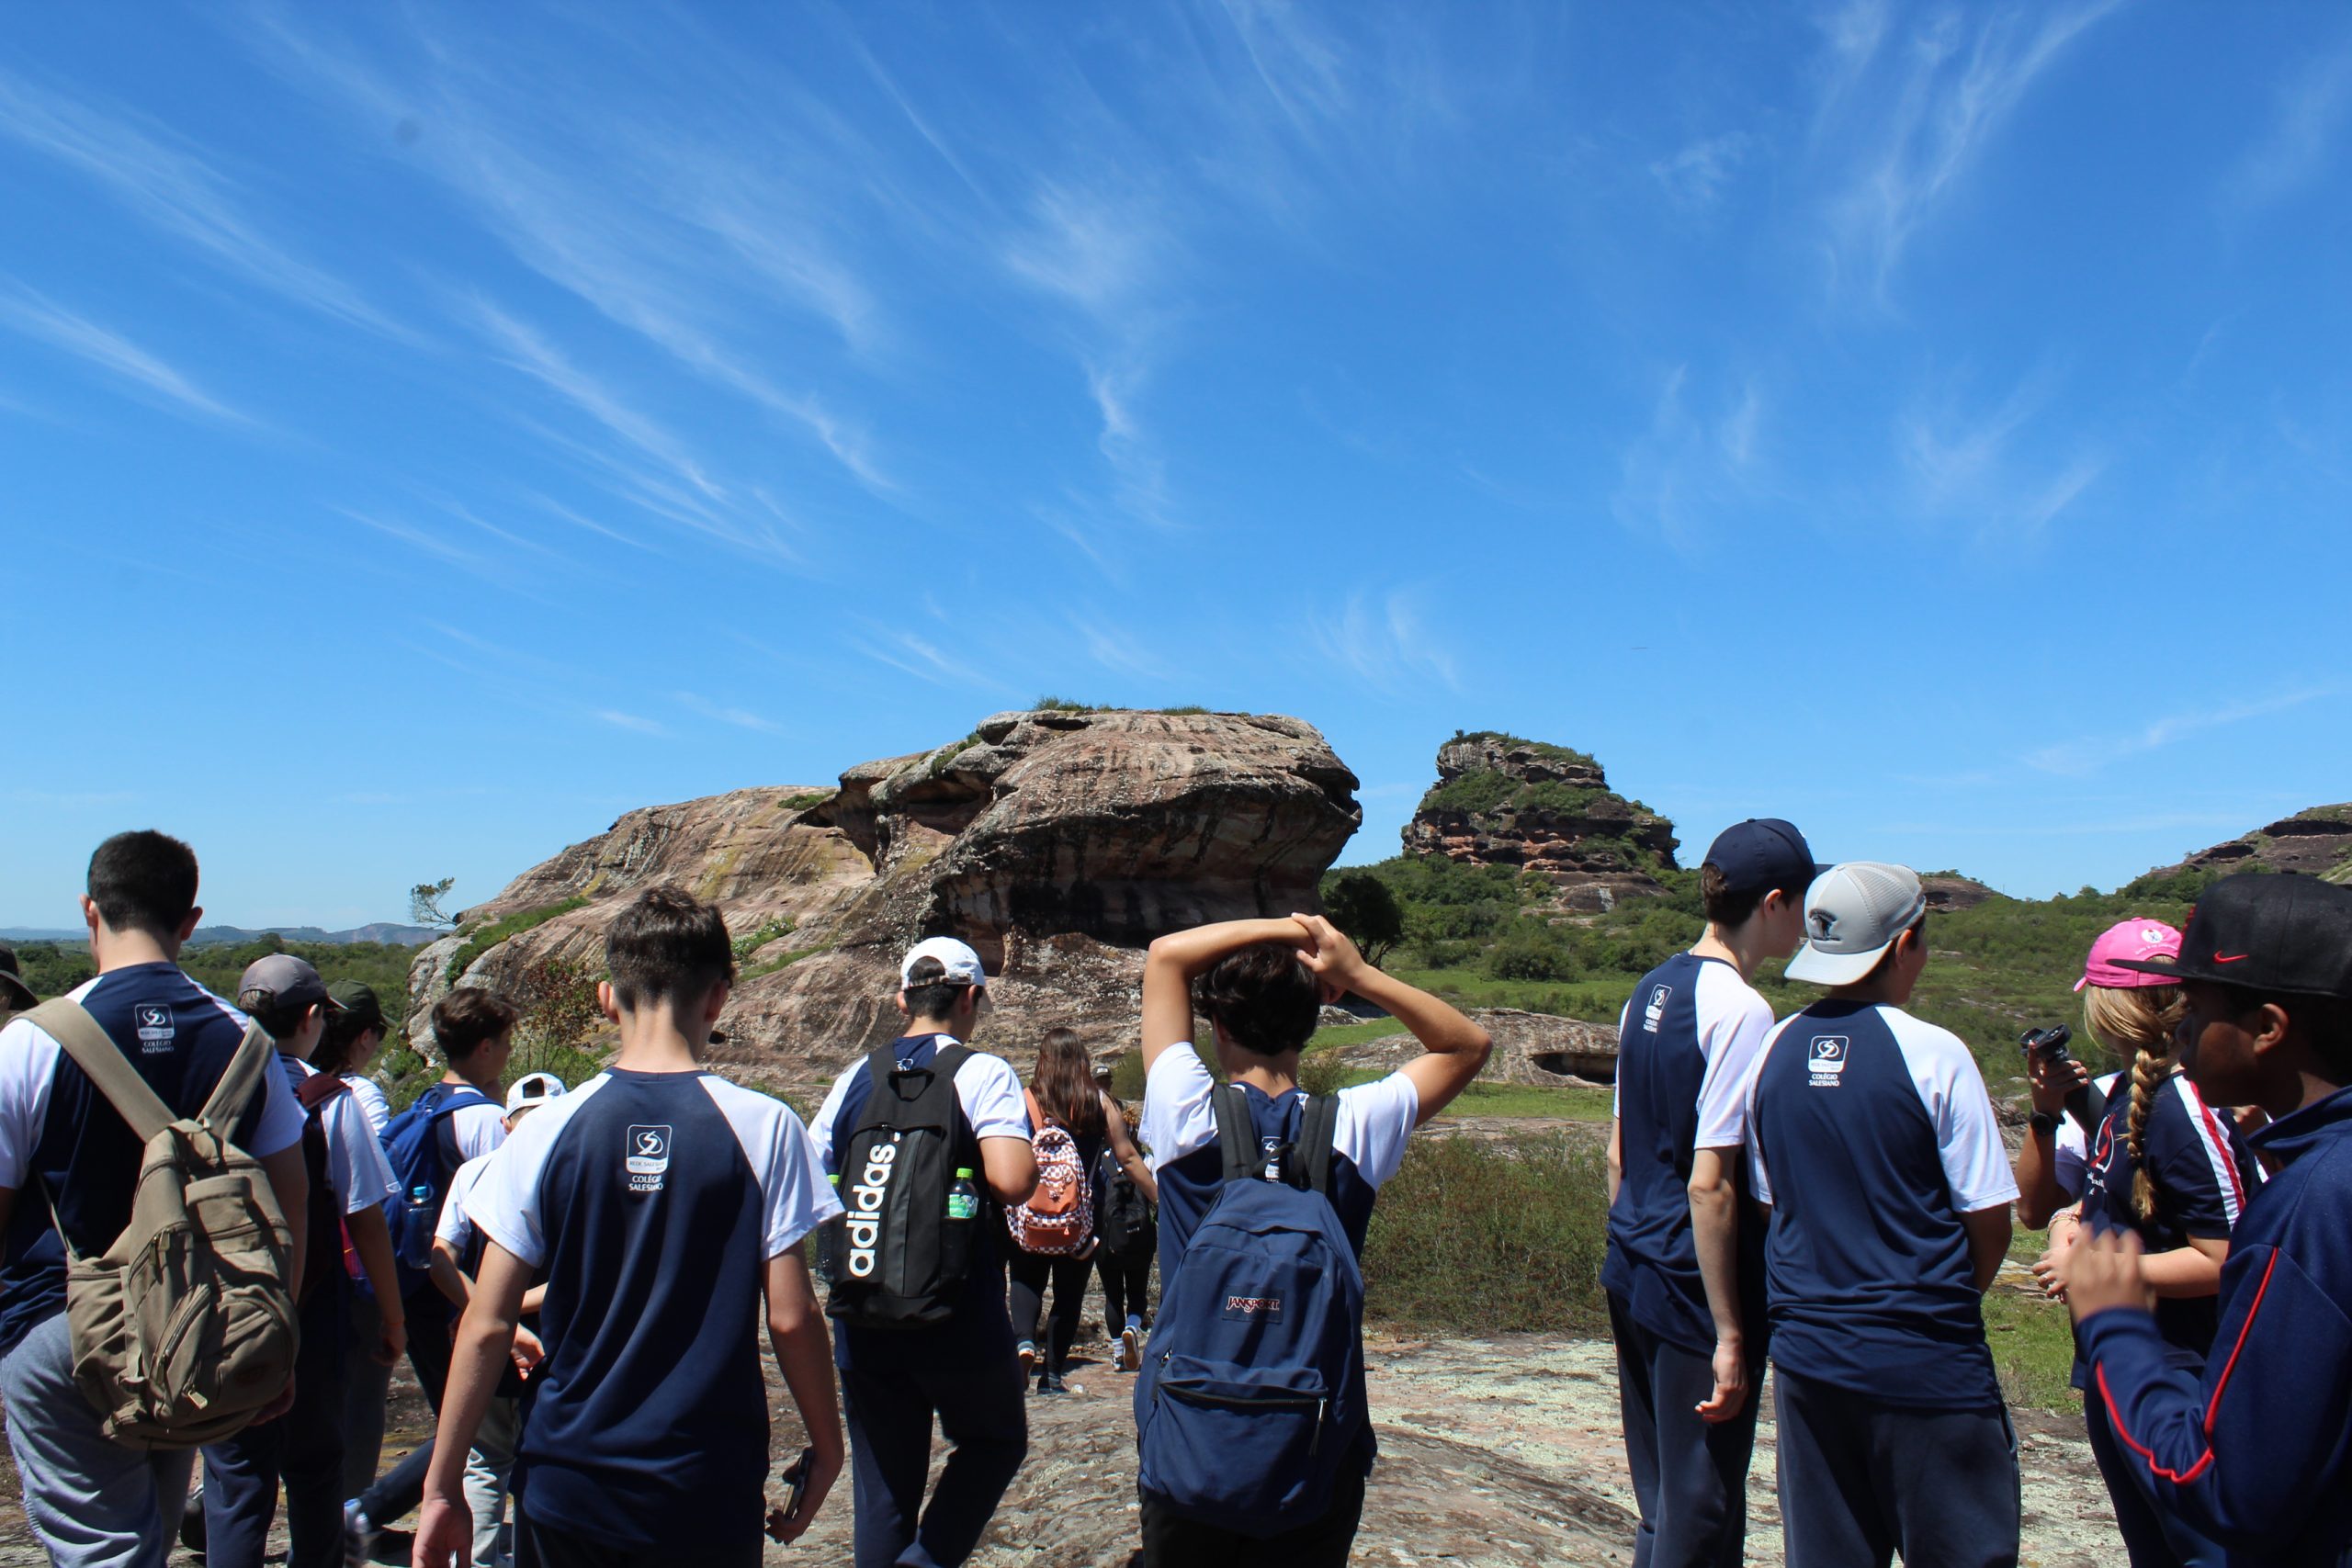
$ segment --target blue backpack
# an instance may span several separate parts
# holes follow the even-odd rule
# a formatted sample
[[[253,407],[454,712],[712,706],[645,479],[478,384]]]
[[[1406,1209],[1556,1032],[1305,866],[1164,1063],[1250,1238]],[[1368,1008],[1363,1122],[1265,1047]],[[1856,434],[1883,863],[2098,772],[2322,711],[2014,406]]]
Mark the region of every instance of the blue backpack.
[[[471,1088],[435,1083],[388,1122],[384,1141],[386,1156],[399,1190],[382,1204],[391,1238],[401,1292],[405,1298],[428,1286],[433,1240],[451,1179],[461,1161],[449,1116],[469,1106],[496,1103]]]
[[[1363,1280],[1353,1249],[1329,1198],[1338,1098],[1308,1097],[1297,1137],[1269,1160],[1261,1151],[1242,1089],[1227,1084],[1212,1097],[1225,1163],[1222,1187],[1168,1280],[1135,1393],[1141,1490],[1172,1512],[1262,1539],[1316,1521],[1328,1512],[1341,1467],[1356,1460],[1364,1422],[1362,1343]]]

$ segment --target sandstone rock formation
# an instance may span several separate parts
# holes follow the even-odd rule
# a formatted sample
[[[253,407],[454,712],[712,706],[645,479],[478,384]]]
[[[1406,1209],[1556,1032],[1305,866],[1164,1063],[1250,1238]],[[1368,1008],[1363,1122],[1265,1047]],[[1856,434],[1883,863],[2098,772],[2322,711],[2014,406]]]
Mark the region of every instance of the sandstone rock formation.
[[[1929,911],[1951,912],[1972,908],[1999,895],[1988,886],[1956,873],[1947,872],[1925,874],[1920,879]]]
[[[1458,736],[1440,749],[1437,759],[1440,784],[1427,794],[1402,835],[1408,854],[1441,855],[1462,863],[1510,865],[1543,875],[1557,886],[1565,908],[1604,911],[1621,897],[1655,895],[1662,891],[1654,873],[1675,868],[1676,838],[1670,821],[1610,790],[1601,765],[1583,753],[1490,731]]]
[[[2187,871],[2234,872],[2256,868],[2323,876],[2334,881],[2352,880],[2352,803],[2315,807],[2245,835],[2191,854],[2182,862],[2153,871],[2143,881],[2167,878]]]
[[[1606,1084],[1614,1082],[1619,1035],[1616,1027],[1512,1009],[1474,1009],[1467,1015],[1487,1031],[1493,1042],[1492,1055],[1480,1075],[1480,1082],[1544,1087],[1576,1083]],[[1390,1071],[1421,1053],[1421,1046],[1410,1033],[1399,1033],[1343,1049],[1342,1056],[1350,1066]]]
[[[742,977],[725,1018],[717,1060],[778,1087],[811,1088],[895,1031],[896,960],[920,936],[950,933],[974,943],[996,977],[982,1033],[993,1048],[1023,1056],[1045,1028],[1069,1023],[1100,1050],[1134,1040],[1142,947],[1156,934],[1202,921],[1317,908],[1317,879],[1361,821],[1354,777],[1310,725],[1280,716],[1043,711],[996,715],[963,739],[922,753],[851,767],[834,788],[766,787],[627,813],[608,830],[528,871],[420,955],[413,974],[411,1038],[419,1038],[456,965],[476,982],[523,989],[551,958],[601,965],[602,931],[615,907],[644,885],[671,880],[720,904],[738,942]]]

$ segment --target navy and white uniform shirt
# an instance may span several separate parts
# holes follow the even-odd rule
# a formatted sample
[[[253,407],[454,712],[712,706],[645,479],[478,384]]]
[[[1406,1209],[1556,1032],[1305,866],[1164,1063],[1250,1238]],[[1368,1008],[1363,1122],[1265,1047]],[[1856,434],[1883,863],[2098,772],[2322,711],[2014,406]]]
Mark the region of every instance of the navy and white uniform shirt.
[[[1740,1148],[1747,1141],[1747,1081],[1773,1021],[1770,1006],[1730,963],[1684,953],[1670,958],[1639,981],[1621,1020],[1615,1096],[1623,1177],[1610,1213],[1602,1283],[1635,1322],[1662,1339],[1699,1354],[1710,1353],[1716,1338],[1691,1233],[1689,1186],[1695,1150]]]
[[[539,1331],[548,1351],[514,1470],[514,1489],[552,1528],[690,1562],[700,1551],[737,1551],[760,1540],[770,1463],[768,1410],[761,1356],[765,1266],[839,1211],[804,1125],[783,1102],[706,1073],[645,1073],[611,1068],[526,1117],[466,1193],[465,1213],[482,1235],[545,1276]]]
[[[52,1203],[77,1251],[88,1257],[105,1252],[130,1221],[142,1150],[127,1124],[52,1037],[21,1015],[0,1029],[0,1187],[17,1191],[0,1266],[0,1356],[65,1305],[65,1258],[51,1215]],[[243,1013],[186,976],[175,964],[159,962],[109,970],[71,993],[96,1019],[166,1106],[182,1117],[199,1113],[242,1043],[248,1021]],[[231,1142],[256,1157],[266,1158],[300,1145],[306,1117],[281,1072],[268,1071],[235,1126]]]
[[[327,1160],[328,1183],[338,1197],[343,1215],[376,1207],[398,1194],[399,1189],[376,1133],[370,1125],[365,1105],[351,1093],[334,1094],[320,1105],[319,1115]],[[316,1075],[314,1069],[298,1058],[280,1052],[277,1061],[290,1088],[298,1092],[302,1082]]]
[[[1898,1406],[1976,1409],[2001,1402],[1962,1215],[2013,1202],[2018,1193],[1993,1107],[1972,1054],[1956,1035],[1891,1007],[1831,999],[1787,1018],[1768,1036],[1750,1089],[1748,1111],[1753,1193],[1773,1209],[1766,1252],[1773,1362],[1789,1371]]]
[[[915,1354],[956,1362],[989,1357],[1012,1345],[1000,1223],[986,1214],[975,1230],[976,1246],[968,1256],[962,1296],[947,1321],[926,1328],[893,1330],[865,1329],[835,1325],[836,1366],[853,1370],[861,1353],[896,1361]],[[1019,1076],[1003,1058],[974,1050],[958,1068],[955,1082],[958,1105],[974,1138],[1030,1138],[1032,1130]],[[810,1129],[826,1175],[835,1175],[838,1152],[854,1131],[874,1087],[866,1057],[862,1055],[837,1076]],[[951,1034],[938,1033],[904,1037],[890,1043],[893,1057],[903,1071],[928,1066],[941,1048],[960,1043]],[[986,1195],[985,1178],[976,1165],[975,1185]],[[982,1207],[995,1209],[990,1198]]]
[[[2070,1114],[2062,1112],[2053,1137],[2052,1178],[2068,1199],[2079,1201],[2083,1196],[2090,1153],[2089,1139],[2079,1122]],[[2111,1100],[2124,1076],[2119,1071],[2093,1079],[2103,1101]]]
[[[2227,1240],[2263,1176],[2250,1148],[2229,1118],[2206,1105],[2185,1074],[2174,1073],[2155,1089],[2143,1135],[2143,1156],[2155,1190],[2149,1218],[2141,1221],[2131,1211],[2136,1169],[2128,1135],[2131,1099],[2128,1084],[2113,1096],[2086,1161],[2082,1202],[2082,1222],[2094,1229],[2134,1231],[2151,1254],[2178,1249],[2193,1239]],[[2180,1365],[2192,1371],[2201,1367],[2219,1323],[2218,1297],[2158,1298],[2155,1310],[2156,1326]],[[2086,1386],[2087,1368],[2078,1348],[2075,1369],[2075,1387]]]

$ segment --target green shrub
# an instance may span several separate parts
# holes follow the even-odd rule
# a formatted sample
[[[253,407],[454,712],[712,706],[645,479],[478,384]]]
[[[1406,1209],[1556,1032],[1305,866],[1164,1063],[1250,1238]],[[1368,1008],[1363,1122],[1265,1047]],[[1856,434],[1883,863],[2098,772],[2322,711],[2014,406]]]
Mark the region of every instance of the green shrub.
[[[1368,961],[1377,964],[1405,936],[1404,910],[1386,883],[1372,872],[1350,868],[1328,873],[1322,881],[1321,895],[1329,919],[1357,945]]]
[[[820,790],[797,794],[784,798],[778,802],[779,808],[788,811],[799,811],[808,809],[831,799],[836,791]]]
[[[791,950],[741,970],[738,978],[738,984],[777,972],[804,958],[830,950],[832,944],[829,942],[820,942],[811,946]]]
[[[754,931],[733,940],[731,946],[734,956],[740,963],[770,942],[796,930],[796,922],[788,917],[778,917],[765,922]]]
[[[1498,979],[1563,981],[1579,977],[1577,956],[1568,942],[1552,930],[1534,920],[1517,921],[1508,935],[1487,952],[1486,971]]]
[[[474,962],[498,943],[535,928],[557,917],[586,906],[589,901],[585,896],[575,895],[552,904],[513,913],[475,930],[451,956],[445,969],[445,978],[454,986]]]
[[[1598,1279],[1606,1246],[1605,1150],[1594,1137],[1555,1134],[1504,1145],[1460,1136],[1414,1139],[1398,1173],[1384,1187],[1371,1221],[1363,1259],[1368,1314],[1389,1324],[1427,1331],[1488,1334],[1502,1332],[1600,1333],[1606,1330],[1606,1305]]]

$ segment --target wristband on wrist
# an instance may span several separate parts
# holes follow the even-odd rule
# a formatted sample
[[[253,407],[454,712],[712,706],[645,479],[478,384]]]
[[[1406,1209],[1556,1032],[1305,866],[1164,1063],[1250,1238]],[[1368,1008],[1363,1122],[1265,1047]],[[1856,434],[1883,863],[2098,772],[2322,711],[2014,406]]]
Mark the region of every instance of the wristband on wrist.
[[[2030,1112],[2028,1124],[2032,1132],[2043,1135],[2054,1137],[2060,1123],[2059,1114],[2037,1110]]]

